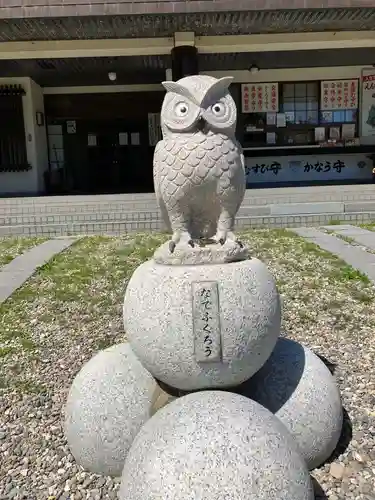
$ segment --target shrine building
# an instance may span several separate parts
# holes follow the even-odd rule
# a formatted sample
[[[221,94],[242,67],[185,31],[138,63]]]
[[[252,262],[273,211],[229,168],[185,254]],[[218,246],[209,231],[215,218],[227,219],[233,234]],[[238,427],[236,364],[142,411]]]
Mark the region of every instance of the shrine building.
[[[198,73],[220,77],[230,75],[234,77],[230,90],[238,106],[237,136],[244,150],[248,188],[265,187],[361,183],[372,183],[375,151],[375,0],[264,0],[165,0],[116,0],[78,0],[74,3],[52,0],[2,0],[0,11],[0,196],[70,194],[137,193],[153,191],[152,162],[154,147],[161,137],[160,110],[165,91],[160,82]]]

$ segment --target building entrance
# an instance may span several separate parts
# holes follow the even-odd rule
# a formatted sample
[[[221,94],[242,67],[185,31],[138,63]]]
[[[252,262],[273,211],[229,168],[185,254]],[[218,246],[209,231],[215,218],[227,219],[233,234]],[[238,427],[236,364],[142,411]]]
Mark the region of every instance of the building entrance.
[[[126,107],[118,94],[107,94],[104,99],[92,99],[90,110],[80,104],[73,110],[64,103],[64,109],[56,110],[59,99],[54,102],[55,109],[51,105],[49,110],[66,117],[48,117],[50,130],[55,133],[49,133],[50,175],[60,183],[58,191],[70,194],[103,194],[149,192],[153,192],[153,160],[154,144],[150,144],[149,123],[155,107],[159,111],[163,93],[157,93],[157,105],[147,107],[147,100],[136,110],[134,106]],[[77,96],[70,96],[69,102],[76,102]],[[113,108],[114,97],[116,97],[117,108]],[[57,141],[56,129],[60,130],[60,136]],[[56,148],[57,142],[60,148]],[[62,96],[52,96],[58,98]]]
[[[149,192],[153,190],[152,166],[153,148],[148,143],[147,121],[105,120],[96,121],[88,120],[76,120],[76,134],[64,134],[65,167],[70,191],[76,191],[97,194],[144,192]]]

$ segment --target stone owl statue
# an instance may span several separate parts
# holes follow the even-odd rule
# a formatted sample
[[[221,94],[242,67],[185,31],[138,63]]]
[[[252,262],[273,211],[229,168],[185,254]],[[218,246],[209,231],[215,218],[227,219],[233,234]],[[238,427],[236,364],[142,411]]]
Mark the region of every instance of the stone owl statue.
[[[176,82],[170,81],[162,82],[166,92],[161,111],[161,125],[163,138],[156,146],[154,154],[154,184],[157,200],[168,228],[173,233],[169,248],[172,253],[178,243],[187,243],[193,247],[195,239],[208,238],[223,245],[227,240],[236,241],[233,231],[236,214],[243,200],[246,187],[244,161],[241,145],[235,139],[237,112],[235,103],[229,92],[229,86],[233,77],[226,77],[219,79],[204,75],[195,75],[182,78]]]

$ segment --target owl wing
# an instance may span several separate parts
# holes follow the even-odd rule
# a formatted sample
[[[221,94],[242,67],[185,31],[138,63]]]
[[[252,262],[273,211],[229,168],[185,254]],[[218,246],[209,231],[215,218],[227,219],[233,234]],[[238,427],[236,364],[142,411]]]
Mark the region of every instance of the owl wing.
[[[242,147],[238,142],[237,145],[238,149],[239,147],[240,156],[241,168],[239,173],[238,186],[239,196],[237,210],[238,211],[243,201],[246,191],[246,173],[245,169],[246,165],[245,160],[243,153]]]
[[[166,158],[168,153],[166,147],[165,140],[163,140],[158,142],[156,146],[154,151],[153,166],[153,172],[154,188],[157,202],[161,211],[162,217],[165,224],[168,232],[171,232],[171,227],[169,215],[163,198],[162,191],[162,180],[166,177],[168,169],[167,168]]]
[[[241,146],[238,142],[228,139],[221,144],[221,162],[219,188],[219,193],[222,203],[231,213],[235,215],[239,209],[243,201],[246,189],[245,162]]]

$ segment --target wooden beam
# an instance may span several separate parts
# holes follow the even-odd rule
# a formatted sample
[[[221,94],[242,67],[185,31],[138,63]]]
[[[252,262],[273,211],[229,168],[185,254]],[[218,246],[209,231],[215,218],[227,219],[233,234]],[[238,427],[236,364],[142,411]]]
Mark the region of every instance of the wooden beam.
[[[52,87],[46,87],[42,88],[43,94],[47,95],[56,94],[83,94],[112,93],[135,92],[144,92],[159,91],[164,92],[164,87],[160,84],[149,84],[139,85],[133,84],[135,85],[107,85],[85,86]]]
[[[19,59],[38,59],[61,58],[98,57],[132,56],[164,55],[169,54],[174,45],[174,37],[169,38],[108,39],[100,40],[73,40],[51,41],[15,42],[4,42],[0,44],[0,60]]]
[[[364,48],[375,47],[375,31],[356,31],[354,32],[290,33],[286,34],[252,35],[201,36],[195,38],[195,44],[200,54],[234,53],[268,52],[306,50],[331,49]]]

